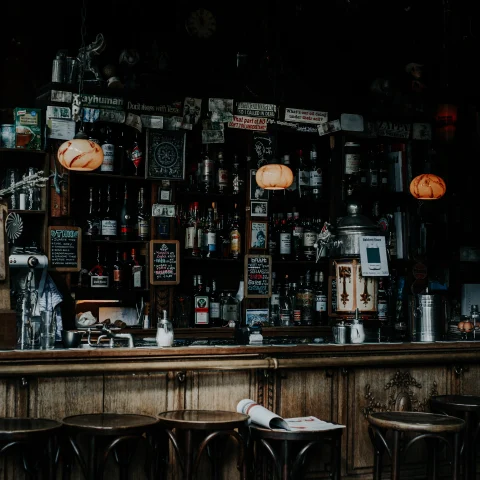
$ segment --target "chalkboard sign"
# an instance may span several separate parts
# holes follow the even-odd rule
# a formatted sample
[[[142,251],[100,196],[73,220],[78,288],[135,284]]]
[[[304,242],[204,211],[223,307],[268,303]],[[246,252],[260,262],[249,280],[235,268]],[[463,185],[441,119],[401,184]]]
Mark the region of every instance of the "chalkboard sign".
[[[245,255],[245,267],[244,271],[245,281],[245,297],[252,298],[268,298],[271,294],[271,275],[272,259],[270,255]]]
[[[67,226],[50,226],[48,229],[48,250],[49,268],[53,270],[67,272],[78,272],[81,268],[81,230],[79,227]]]
[[[150,242],[150,283],[154,285],[178,285],[180,281],[179,252],[179,240],[155,240]]]

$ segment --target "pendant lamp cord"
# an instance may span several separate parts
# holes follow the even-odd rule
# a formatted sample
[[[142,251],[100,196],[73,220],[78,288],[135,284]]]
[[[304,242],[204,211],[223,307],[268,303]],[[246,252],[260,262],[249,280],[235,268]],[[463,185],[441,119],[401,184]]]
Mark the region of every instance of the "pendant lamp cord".
[[[78,90],[80,109],[80,124],[79,131],[83,132],[84,125],[83,118],[83,110],[82,99],[84,79],[85,65],[84,59],[81,60],[79,67],[80,69],[78,79]],[[86,52],[86,41],[85,41],[87,33],[86,26],[87,9],[86,2],[88,0],[82,0],[81,15],[81,27],[80,31],[81,37],[81,41],[80,52]]]

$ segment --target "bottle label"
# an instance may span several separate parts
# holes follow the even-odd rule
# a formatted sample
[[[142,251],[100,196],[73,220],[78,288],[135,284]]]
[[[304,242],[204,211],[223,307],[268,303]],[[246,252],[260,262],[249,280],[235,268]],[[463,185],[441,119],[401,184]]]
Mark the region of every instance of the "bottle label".
[[[141,288],[142,284],[142,267],[139,265],[137,265],[132,267],[133,287],[136,288]]]
[[[223,306],[223,321],[226,322],[233,321],[237,322],[239,321],[238,314],[238,309],[236,304],[232,305],[227,304]]]
[[[322,171],[319,167],[318,169],[310,171],[310,186],[313,187],[317,187],[322,185],[323,183],[323,176]]]
[[[388,183],[388,177],[384,176],[381,179],[381,183],[385,185]]]
[[[379,319],[386,319],[387,317],[388,310],[388,306],[386,302],[384,304],[383,302],[377,304],[377,314]]]
[[[122,224],[121,226],[120,224],[120,234],[123,236],[130,236],[133,232],[133,227],[130,225],[126,225]]]
[[[107,276],[99,276],[93,275],[89,278],[91,278],[91,282],[90,284],[92,288],[109,288],[109,277]]]
[[[309,186],[310,184],[310,172],[305,170],[299,170],[298,173],[298,184],[300,187],[305,186]]]
[[[143,218],[139,218],[138,223],[138,237],[141,238],[148,238],[149,232],[149,226],[148,222],[144,219]]]
[[[354,174],[358,173],[359,169],[361,156],[357,153],[349,153],[345,154],[345,174],[349,175],[350,174]]]
[[[210,233],[207,233],[207,240],[208,250],[211,251],[216,251],[216,233],[212,232],[208,232]]]
[[[313,247],[317,239],[317,232],[308,231],[304,232],[303,239],[303,243],[304,247]]]
[[[218,302],[211,302],[210,305],[210,318],[215,319],[220,318],[220,303]]]
[[[304,231],[303,227],[299,226],[295,226],[292,233],[294,237],[298,237],[303,238]]]
[[[209,159],[208,160],[204,160],[203,163],[202,168],[204,177],[205,176],[209,176],[213,175],[214,169],[214,167],[213,160]]]
[[[277,242],[273,240],[269,240],[268,244],[268,248],[269,254],[274,256],[276,253],[277,246]]]
[[[202,324],[203,325],[209,325],[209,297],[205,296],[197,295],[195,298],[195,324],[198,325]]]
[[[123,271],[121,270],[114,270],[113,273],[113,280],[115,284],[119,284],[122,283],[123,277]]]
[[[106,144],[102,145],[102,147],[103,152],[104,156],[103,162],[101,165],[100,171],[107,172],[113,172],[114,168],[114,158],[115,148],[113,144]]]
[[[378,174],[375,172],[370,172],[370,182],[371,186],[377,186],[378,184]]]
[[[102,234],[104,236],[116,236],[117,234],[117,221],[112,219],[108,219],[106,220],[102,220],[101,224]]]
[[[291,254],[291,234],[289,233],[280,233],[280,254]]]
[[[187,227],[186,230],[185,249],[193,249],[194,245],[194,241],[195,229],[194,227]]]
[[[202,248],[202,247],[204,243],[203,233],[203,229],[199,228],[198,227],[197,234],[197,244],[198,248]]]
[[[278,294],[272,293],[270,299],[270,305],[280,305],[280,295]]]
[[[217,176],[218,186],[224,187],[227,187],[228,183],[228,170],[227,170],[223,168],[219,168],[217,172],[218,178]]]
[[[165,201],[170,201],[170,190],[161,190],[160,193],[160,200]]]
[[[327,296],[323,294],[317,294],[315,298],[315,303],[316,307],[315,308],[317,312],[326,312],[327,310]]]
[[[231,246],[230,246],[232,254],[233,253],[237,253],[239,254],[241,250],[240,238],[240,233],[237,231],[231,233],[230,237],[231,241]]]

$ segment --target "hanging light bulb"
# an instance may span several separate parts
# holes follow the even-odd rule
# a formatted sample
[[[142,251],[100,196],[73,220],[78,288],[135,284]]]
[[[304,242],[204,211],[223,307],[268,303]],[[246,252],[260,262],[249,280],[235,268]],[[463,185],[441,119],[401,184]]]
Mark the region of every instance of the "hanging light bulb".
[[[70,170],[83,171],[91,171],[99,168],[103,162],[104,156],[102,148],[96,143],[88,139],[87,136],[81,129],[72,140],[65,141],[58,149],[57,153],[57,157],[61,165]]]
[[[276,163],[271,163],[262,166],[256,173],[256,181],[257,185],[266,190],[282,190],[290,187],[293,182],[293,172],[288,166]]]
[[[433,200],[440,199],[446,193],[446,185],[443,179],[436,175],[430,173],[427,173],[416,176],[410,183],[410,192],[416,199],[423,200]]]

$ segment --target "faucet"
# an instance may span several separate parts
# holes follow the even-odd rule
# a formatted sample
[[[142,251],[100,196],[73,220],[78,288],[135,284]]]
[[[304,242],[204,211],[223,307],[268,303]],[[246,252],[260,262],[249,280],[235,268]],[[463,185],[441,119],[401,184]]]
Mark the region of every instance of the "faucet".
[[[128,348],[134,348],[134,343],[132,334],[123,333],[115,334],[109,329],[107,325],[104,324],[102,327],[101,334],[97,339],[97,345],[100,345],[102,338],[110,338],[109,346],[114,348],[114,340],[128,340]]]

